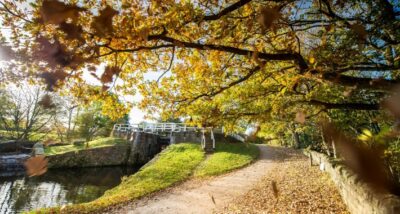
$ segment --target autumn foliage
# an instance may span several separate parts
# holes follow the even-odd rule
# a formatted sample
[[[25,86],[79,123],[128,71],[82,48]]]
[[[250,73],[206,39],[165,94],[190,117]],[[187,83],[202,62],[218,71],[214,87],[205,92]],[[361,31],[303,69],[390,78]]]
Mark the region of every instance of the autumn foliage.
[[[44,81],[50,90],[68,90],[83,101],[100,100],[104,103],[105,111],[114,118],[127,112],[126,108],[129,103],[119,103],[118,96],[140,93],[144,96],[140,103],[134,103],[151,115],[159,114],[164,118],[188,118],[187,122],[203,126],[222,126],[229,131],[243,131],[247,124],[260,124],[260,135],[273,135],[286,140],[288,133],[292,134],[296,146],[302,146],[306,141],[329,152],[332,146],[324,142],[320,122],[327,120],[337,124],[342,132],[356,138],[365,129],[371,130],[376,135],[392,128],[398,118],[398,103],[389,99],[397,94],[391,88],[399,83],[400,57],[400,14],[398,1],[376,0],[347,1],[339,0],[300,1],[296,0],[270,1],[253,0],[193,1],[158,0],[146,1],[77,1],[73,0],[59,1],[20,1],[2,0],[0,4],[0,20],[5,30],[1,31],[0,53],[3,60],[0,77],[5,81],[16,81],[27,78],[33,81]],[[103,87],[94,89],[83,77],[88,73],[99,81]]]

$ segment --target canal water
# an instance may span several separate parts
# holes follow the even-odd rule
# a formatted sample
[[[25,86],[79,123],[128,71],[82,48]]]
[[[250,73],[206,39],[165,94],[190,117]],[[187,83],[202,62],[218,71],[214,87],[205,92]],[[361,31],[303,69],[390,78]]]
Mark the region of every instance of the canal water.
[[[19,213],[24,211],[47,207],[87,202],[91,201],[103,195],[105,191],[114,187],[120,183],[123,176],[131,175],[139,169],[128,167],[111,167],[89,168],[65,169],[56,169],[50,170],[43,175],[35,177],[0,177],[0,214]]]

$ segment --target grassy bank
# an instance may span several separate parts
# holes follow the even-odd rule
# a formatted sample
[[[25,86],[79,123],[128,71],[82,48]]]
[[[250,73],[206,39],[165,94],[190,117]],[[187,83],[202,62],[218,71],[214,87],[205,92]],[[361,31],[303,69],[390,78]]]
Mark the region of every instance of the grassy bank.
[[[189,177],[193,171],[204,158],[204,153],[198,144],[184,143],[170,146],[160,154],[157,160],[145,167],[135,174],[124,179],[120,185],[108,191],[101,197],[91,202],[80,204],[67,206],[62,209],[62,213],[83,213],[99,211],[116,204],[127,202],[144,195],[153,192],[163,189],[177,182],[182,181]],[[54,208],[38,210],[37,213],[56,213],[61,211],[59,206]]]
[[[170,146],[158,155],[158,158],[148,164],[135,174],[123,179],[122,183],[116,187],[107,191],[103,196],[91,202],[82,204],[70,205],[63,208],[58,207],[39,210],[36,213],[96,213],[118,204],[128,202],[150,193],[164,189],[178,182],[183,181],[192,177],[204,177],[222,174],[244,166],[250,163],[257,158],[259,152],[257,147],[251,144],[234,143],[236,144],[217,143],[216,151],[205,160],[205,155],[199,144],[189,143],[182,143]]]
[[[45,150],[45,154],[47,155],[51,155],[60,154],[68,152],[81,150],[86,148],[86,143],[80,145],[76,145],[70,144],[72,145],[58,146],[46,147]],[[109,137],[107,138],[103,138],[95,140],[88,142],[89,147],[87,148],[95,148],[108,146],[112,146],[120,144],[126,144],[127,142],[126,140],[118,138]]]
[[[222,174],[244,166],[249,164],[258,157],[259,151],[257,147],[252,144],[236,143],[234,144],[220,143],[216,145],[216,149],[215,153],[202,163],[197,169],[194,173],[196,177],[200,177],[211,176]]]
[[[45,133],[35,132],[31,132],[27,139],[30,141],[44,141],[50,139],[58,139],[58,135],[54,133]],[[0,136],[6,139],[12,139],[18,134],[14,131],[10,131],[0,130]]]

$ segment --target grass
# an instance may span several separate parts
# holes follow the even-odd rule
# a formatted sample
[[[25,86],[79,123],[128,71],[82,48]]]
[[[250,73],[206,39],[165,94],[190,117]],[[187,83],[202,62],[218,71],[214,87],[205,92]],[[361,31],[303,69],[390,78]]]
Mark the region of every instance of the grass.
[[[45,150],[45,154],[47,155],[51,155],[60,154],[68,152],[81,150],[86,148],[86,143],[79,145],[73,145],[73,144],[62,146],[58,146],[46,147]],[[107,137],[109,138],[103,138],[95,140],[88,142],[89,148],[96,148],[100,147],[111,146],[119,144],[126,144],[127,142],[126,140],[119,138]]]
[[[140,171],[133,175],[123,179],[122,183],[116,187],[108,191],[101,197],[91,202],[87,203],[66,206],[62,209],[62,213],[80,213],[97,212],[111,206],[122,203],[127,202],[142,196],[165,188],[190,177],[195,168],[204,160],[204,153],[198,144],[188,143],[183,143],[170,146],[162,152],[160,154],[156,160],[140,170]],[[61,208],[59,207],[37,210],[36,213],[57,213],[61,212]]]
[[[66,206],[62,207],[46,208],[32,212],[35,213],[97,213],[115,205],[125,203],[133,200],[150,193],[164,189],[172,185],[190,178],[194,176],[200,178],[222,174],[247,165],[257,158],[259,151],[257,147],[252,144],[234,143],[217,143],[216,151],[206,160],[204,153],[199,144],[191,143],[180,143],[168,147],[155,158],[136,173],[128,177],[124,177],[120,185],[107,191],[103,196],[91,202]],[[107,142],[106,138],[99,140],[90,142],[91,146],[98,145],[105,145],[98,142]]]
[[[257,147],[253,144],[235,143],[216,143],[216,150],[213,155],[203,162],[197,169],[194,174],[197,177],[213,176],[225,173],[244,166],[249,164],[258,157],[259,151]]]
[[[56,140],[58,139],[58,135],[54,133],[47,133],[35,132],[31,132],[29,136],[28,135],[28,140],[31,141],[42,141],[50,139],[54,139]],[[0,130],[0,136],[6,139],[12,139],[16,134],[16,132],[14,131],[10,131]]]

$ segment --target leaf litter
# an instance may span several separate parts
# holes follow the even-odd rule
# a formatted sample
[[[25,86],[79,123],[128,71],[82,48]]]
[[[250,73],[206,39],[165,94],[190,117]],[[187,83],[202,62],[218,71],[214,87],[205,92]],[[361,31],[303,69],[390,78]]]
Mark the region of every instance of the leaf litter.
[[[251,190],[245,194],[237,198],[215,213],[308,213],[349,213],[336,187],[328,174],[319,170],[319,166],[310,166],[309,159],[299,152],[295,152],[290,158],[282,158],[283,161],[276,163],[269,173]]]

